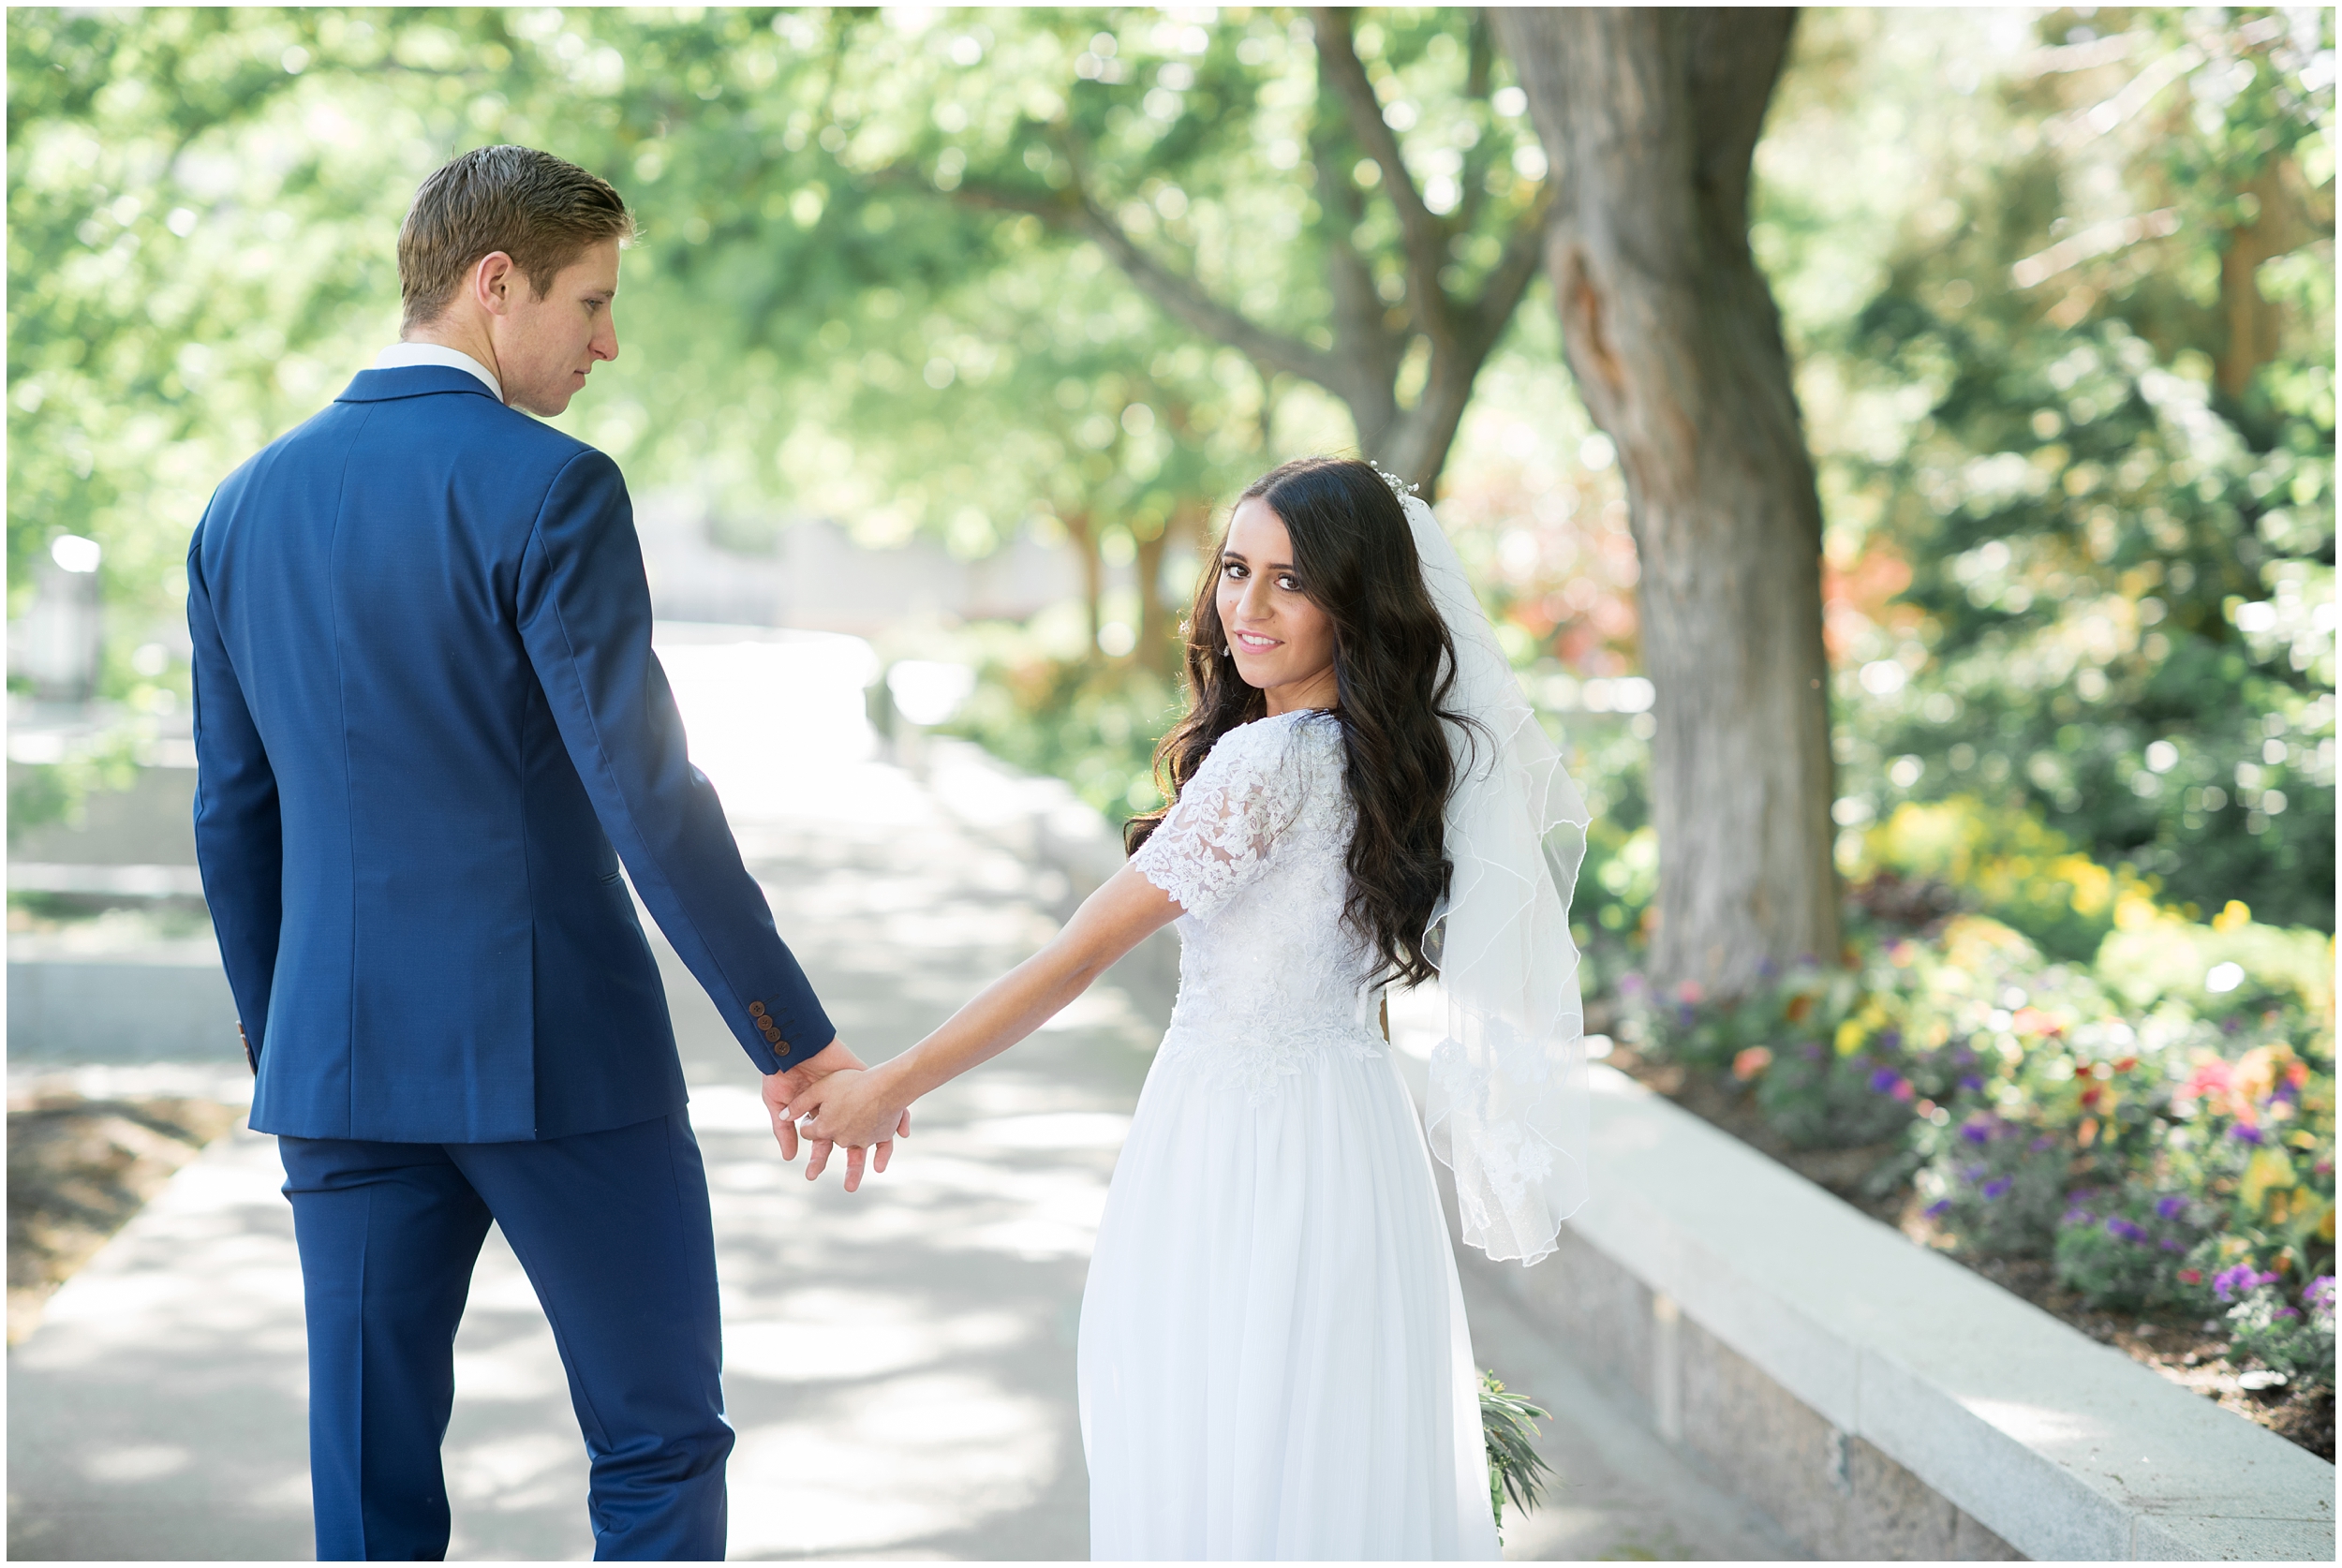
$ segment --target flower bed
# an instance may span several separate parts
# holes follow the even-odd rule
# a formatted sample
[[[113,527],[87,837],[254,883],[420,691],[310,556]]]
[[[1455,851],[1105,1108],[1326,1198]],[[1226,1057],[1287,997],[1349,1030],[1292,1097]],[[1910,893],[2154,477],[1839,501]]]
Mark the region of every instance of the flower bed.
[[[2261,927],[2237,904],[2208,925],[2190,922],[2135,894],[2119,898],[2094,964],[2054,963],[2012,926],[1976,913],[1934,914],[1944,900],[1884,878],[1858,890],[1858,904],[1885,915],[1861,924],[1845,969],[1796,966],[1751,996],[1718,1005],[1690,987],[1660,997],[1630,972],[1616,986],[1622,1065],[1684,1104],[2086,1329],[2332,1458],[2335,1259],[2333,944],[2322,933]]]

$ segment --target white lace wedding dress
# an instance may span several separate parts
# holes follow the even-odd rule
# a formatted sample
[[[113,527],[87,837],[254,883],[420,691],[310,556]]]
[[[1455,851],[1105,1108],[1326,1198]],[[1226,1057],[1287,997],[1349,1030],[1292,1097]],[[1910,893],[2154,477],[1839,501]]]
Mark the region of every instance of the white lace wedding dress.
[[[1133,865],[1184,907],[1179,998],[1115,1173],[1086,1292],[1079,1345],[1080,1404],[1090,1481],[1094,1560],[1494,1559],[1497,1554],[1474,1368],[1453,1255],[1424,1137],[1375,1019],[1370,952],[1341,921],[1353,819],[1337,719],[1309,710],[1246,724],[1223,735]]]

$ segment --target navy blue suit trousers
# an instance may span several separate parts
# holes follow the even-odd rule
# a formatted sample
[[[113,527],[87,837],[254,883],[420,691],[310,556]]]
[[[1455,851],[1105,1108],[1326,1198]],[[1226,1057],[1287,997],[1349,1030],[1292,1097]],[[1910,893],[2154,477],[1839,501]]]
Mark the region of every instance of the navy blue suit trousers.
[[[734,1438],[722,1414],[720,1342],[711,1222],[704,1166],[685,1113],[635,1125],[554,1140],[448,1145],[281,1137],[304,1274],[311,1385],[309,1446],[319,1560],[443,1560],[452,1526],[440,1453],[453,1398],[452,1344],[478,1252],[492,1221],[499,1226],[531,1280],[553,1326],[593,1468],[589,1507],[598,1560],[721,1561],[726,1547],[725,1463]]]

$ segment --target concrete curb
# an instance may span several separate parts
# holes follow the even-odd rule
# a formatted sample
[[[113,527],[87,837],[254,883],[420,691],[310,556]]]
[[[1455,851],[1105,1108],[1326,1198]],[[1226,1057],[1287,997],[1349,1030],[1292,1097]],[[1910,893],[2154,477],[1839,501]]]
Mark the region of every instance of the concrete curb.
[[[9,942],[7,1014],[11,1061],[20,1065],[179,1061],[243,1065],[236,1011],[214,939],[209,936],[82,954],[37,939],[16,938]]]

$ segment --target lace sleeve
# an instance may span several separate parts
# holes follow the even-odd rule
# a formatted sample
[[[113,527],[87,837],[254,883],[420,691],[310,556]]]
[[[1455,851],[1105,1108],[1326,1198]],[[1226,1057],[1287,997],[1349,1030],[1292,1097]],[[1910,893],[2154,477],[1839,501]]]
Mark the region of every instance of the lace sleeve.
[[[1243,726],[1222,736],[1167,815],[1130,862],[1143,876],[1178,903],[1189,917],[1206,918],[1264,873],[1275,836],[1296,813],[1301,779],[1283,764],[1282,727],[1272,720]]]

